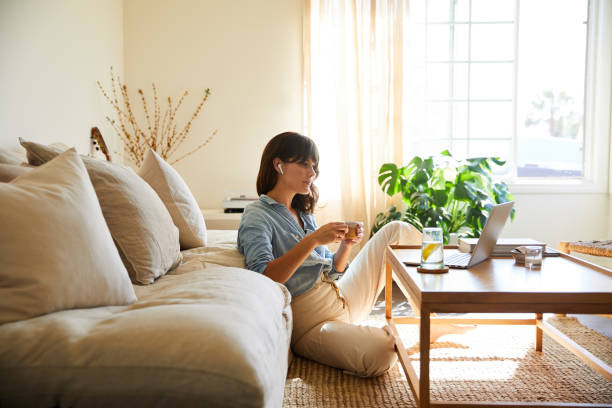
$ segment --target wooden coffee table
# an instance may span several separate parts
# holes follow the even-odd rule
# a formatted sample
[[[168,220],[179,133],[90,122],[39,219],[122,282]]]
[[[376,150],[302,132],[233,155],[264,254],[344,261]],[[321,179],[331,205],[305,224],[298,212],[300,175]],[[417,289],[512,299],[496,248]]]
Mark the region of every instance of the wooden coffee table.
[[[537,351],[542,351],[542,337],[544,332],[571,351],[602,375],[612,382],[612,368],[577,344],[555,328],[542,320],[542,313],[612,314],[612,271],[566,254],[556,257],[545,257],[539,270],[528,270],[522,265],[515,265],[513,258],[492,258],[468,270],[451,269],[447,274],[420,274],[414,266],[405,266],[404,261],[419,260],[420,246],[394,246],[386,248],[386,320],[396,336],[396,350],[414,396],[418,407],[456,407],[535,406],[539,407],[602,406],[589,404],[502,402],[485,401],[479,402],[430,401],[430,377],[429,373],[430,339],[430,325],[441,323],[464,324],[518,324],[535,326],[535,346]],[[420,373],[416,372],[410,363],[407,352],[400,338],[395,324],[419,324]],[[534,313],[534,319],[480,319],[432,317],[431,313]],[[413,307],[416,317],[392,317],[392,281],[395,281]],[[445,256],[457,250],[457,246],[445,246]]]

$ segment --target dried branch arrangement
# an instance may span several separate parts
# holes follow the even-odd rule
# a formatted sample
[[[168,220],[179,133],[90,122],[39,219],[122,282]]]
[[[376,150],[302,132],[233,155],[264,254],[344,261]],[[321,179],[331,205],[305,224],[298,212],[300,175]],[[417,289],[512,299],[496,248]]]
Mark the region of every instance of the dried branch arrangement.
[[[188,121],[181,129],[175,121],[177,112],[182,105],[185,98],[189,94],[186,90],[174,105],[171,97],[167,97],[167,106],[163,114],[159,103],[157,89],[154,83],[152,84],[153,98],[153,105],[149,105],[142,89],[137,89],[142,104],[146,123],[145,128],[139,125],[134,114],[126,85],[122,83],[119,76],[115,77],[112,66],[110,70],[111,84],[110,92],[107,92],[98,80],[97,85],[103,95],[113,108],[116,114],[116,120],[106,116],[107,121],[111,124],[123,143],[127,153],[137,166],[141,165],[146,152],[151,148],[167,161],[169,157],[176,153],[177,149],[186,139],[191,128],[193,122],[198,116],[203,106],[210,94],[210,89],[206,89],[200,102]],[[192,154],[207,145],[217,133],[216,129],[210,136],[195,148],[169,163],[174,164]]]

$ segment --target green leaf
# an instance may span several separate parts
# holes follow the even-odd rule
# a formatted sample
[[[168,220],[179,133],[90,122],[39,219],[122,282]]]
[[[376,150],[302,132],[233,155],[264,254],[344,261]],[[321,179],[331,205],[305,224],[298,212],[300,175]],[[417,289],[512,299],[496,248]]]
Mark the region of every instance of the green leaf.
[[[475,195],[472,191],[472,187],[467,183],[463,181],[459,181],[455,186],[455,189],[454,194],[455,198],[459,200],[470,201],[475,199]]]
[[[423,160],[418,156],[414,156],[409,163],[407,167],[413,167],[420,168],[422,164]]]
[[[447,201],[448,197],[446,190],[434,190],[433,193],[433,204],[439,207],[444,207]]]
[[[422,168],[428,170],[432,171],[434,168],[434,162],[432,157],[428,157],[430,158],[425,159],[422,164]]]
[[[386,163],[381,166],[379,173],[378,182],[384,192],[391,196],[395,194],[400,191],[399,175],[399,171],[397,167],[394,163]]]
[[[501,159],[498,157],[491,157],[490,159],[496,164],[500,166],[501,166],[505,165],[506,161]]]
[[[411,182],[416,185],[425,185],[429,179],[429,177],[428,173],[424,170],[419,170],[412,179]]]

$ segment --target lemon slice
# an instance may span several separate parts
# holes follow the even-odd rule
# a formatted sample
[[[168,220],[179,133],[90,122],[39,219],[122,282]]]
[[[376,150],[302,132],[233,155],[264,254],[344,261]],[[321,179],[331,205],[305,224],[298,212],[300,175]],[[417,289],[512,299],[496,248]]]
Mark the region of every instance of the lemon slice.
[[[430,244],[426,244],[422,251],[423,260],[426,261],[431,254],[440,244],[438,243],[428,243]]]

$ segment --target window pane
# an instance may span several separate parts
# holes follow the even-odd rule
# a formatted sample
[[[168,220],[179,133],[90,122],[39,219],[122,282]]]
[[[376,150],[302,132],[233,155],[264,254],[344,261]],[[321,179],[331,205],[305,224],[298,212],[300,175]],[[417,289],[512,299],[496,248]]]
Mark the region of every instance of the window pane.
[[[437,25],[429,25],[427,31],[427,58],[431,61],[448,61],[450,57],[449,55],[450,43],[450,30],[449,25],[443,24]]]
[[[453,64],[454,73],[453,71],[453,99],[467,99],[468,83],[468,64],[464,63]]]
[[[446,149],[449,149],[449,145],[448,141],[428,140],[422,140],[417,142],[413,144],[414,148],[408,151],[408,160],[412,158],[414,155],[418,155],[424,157],[435,155],[439,155],[439,153]]]
[[[469,26],[466,24],[458,24],[454,26],[454,42],[453,59],[456,61],[468,61],[469,41]]]
[[[469,13],[470,7],[470,0],[455,0],[455,22],[468,22],[470,18],[469,19],[470,11]]]
[[[513,63],[471,63],[470,85],[471,99],[511,99],[513,96]]]
[[[467,158],[468,144],[468,140],[453,140],[451,146],[450,152],[455,158],[460,160],[463,159]]]
[[[587,0],[539,0],[521,3],[520,18],[519,61],[517,83],[517,153],[518,175],[522,177],[569,176],[582,176],[584,132],[584,92],[585,76]],[[549,17],[552,7],[556,10],[554,20]]]
[[[489,61],[510,60],[514,59],[514,24],[479,24],[472,26],[472,36],[471,59],[474,61]]]
[[[456,139],[459,138],[467,138],[467,108],[468,102],[454,102],[453,105],[453,118],[452,137]]]
[[[493,167],[494,174],[501,175],[508,174],[510,170],[510,159],[512,156],[512,143],[510,140],[504,141],[496,141],[476,140],[478,141],[471,140],[469,147],[469,157],[498,157],[506,161],[506,164],[502,167],[495,165]]]
[[[449,96],[448,88],[449,88],[449,65],[440,63],[438,64],[428,64],[427,69],[427,96],[431,99],[447,99]]]
[[[447,138],[449,129],[449,102],[433,102],[431,103],[427,103],[426,120],[426,125],[427,137],[432,139]]]
[[[515,6],[516,8],[515,0],[472,0],[471,3],[472,8],[471,11],[471,15],[472,21],[513,21],[515,14]],[[521,2],[521,8],[524,3],[532,2],[536,2],[539,0],[530,0]],[[555,10],[556,8],[552,7],[548,10]]]
[[[449,20],[450,2],[453,0],[428,0],[427,5],[427,13],[429,22],[448,22]]]
[[[511,141],[507,140],[501,141],[477,140],[479,141],[471,141],[469,149],[469,157],[487,157],[494,156],[499,157],[504,160],[508,160],[512,154]]]
[[[549,137],[541,137],[519,136],[517,141],[518,173],[518,177],[578,177],[582,175],[582,141],[574,139]]]
[[[416,1],[411,1],[409,9],[409,14],[412,20],[416,23],[426,23],[426,0],[414,0]]]
[[[513,120],[512,111],[512,102],[472,102],[470,106],[470,137],[475,138],[502,139],[500,138],[512,139],[512,124]]]

